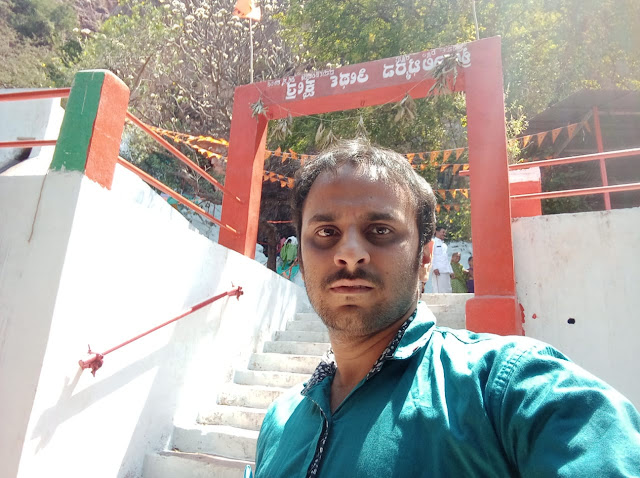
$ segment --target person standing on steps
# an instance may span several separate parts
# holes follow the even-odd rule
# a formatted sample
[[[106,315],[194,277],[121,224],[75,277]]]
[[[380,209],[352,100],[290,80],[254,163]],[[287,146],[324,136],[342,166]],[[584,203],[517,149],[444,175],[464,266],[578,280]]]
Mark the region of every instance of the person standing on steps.
[[[433,274],[432,293],[452,293],[451,279],[454,278],[454,275],[447,252],[447,246],[444,241],[446,234],[446,229],[443,227],[436,227],[433,250],[433,261],[432,268]]]
[[[630,402],[613,388],[573,363],[553,347],[526,337],[505,337],[437,327],[432,312],[419,300],[418,273],[433,233],[436,199],[428,183],[410,168],[408,161],[397,153],[374,147],[361,139],[341,143],[300,167],[292,194],[292,210],[299,240],[299,261],[310,301],[329,331],[331,347],[307,382],[286,392],[267,410],[257,442],[256,478],[349,477],[507,477],[613,477],[640,476],[640,415]]]

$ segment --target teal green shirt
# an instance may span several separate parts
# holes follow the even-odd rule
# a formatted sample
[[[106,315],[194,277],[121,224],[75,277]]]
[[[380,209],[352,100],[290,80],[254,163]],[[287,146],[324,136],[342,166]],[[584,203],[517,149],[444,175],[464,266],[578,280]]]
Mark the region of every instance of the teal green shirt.
[[[640,477],[640,417],[629,401],[608,385],[576,365],[550,346],[524,337],[504,337],[436,327],[431,312],[420,302],[414,319],[399,334],[387,353],[332,414],[330,408],[330,388],[335,367],[332,363],[321,363],[306,387],[300,387],[277,400],[267,412],[258,441],[256,460],[256,478],[321,476],[325,477],[372,478],[428,476],[457,477]]]

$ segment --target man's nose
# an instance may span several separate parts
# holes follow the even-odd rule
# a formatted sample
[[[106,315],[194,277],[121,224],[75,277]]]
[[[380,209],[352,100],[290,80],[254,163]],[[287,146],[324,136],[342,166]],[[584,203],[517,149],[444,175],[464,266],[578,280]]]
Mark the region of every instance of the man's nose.
[[[367,264],[370,262],[370,257],[366,239],[358,232],[354,231],[350,231],[344,233],[337,247],[334,258],[334,261],[337,266],[350,268]]]

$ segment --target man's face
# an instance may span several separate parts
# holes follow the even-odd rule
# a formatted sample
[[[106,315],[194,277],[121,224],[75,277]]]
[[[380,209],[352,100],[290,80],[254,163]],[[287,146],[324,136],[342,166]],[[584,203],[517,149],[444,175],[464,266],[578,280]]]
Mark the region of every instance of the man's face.
[[[312,304],[327,326],[333,331],[352,337],[363,337],[384,329],[412,311],[417,295],[419,261],[417,255],[419,242],[416,220],[416,208],[410,196],[397,187],[386,185],[370,175],[363,175],[347,165],[339,168],[337,175],[323,172],[315,181],[304,203],[300,236],[303,273],[307,291]]]
[[[436,230],[435,236],[441,240],[444,240],[445,238],[446,233],[446,229],[441,229],[437,231]]]

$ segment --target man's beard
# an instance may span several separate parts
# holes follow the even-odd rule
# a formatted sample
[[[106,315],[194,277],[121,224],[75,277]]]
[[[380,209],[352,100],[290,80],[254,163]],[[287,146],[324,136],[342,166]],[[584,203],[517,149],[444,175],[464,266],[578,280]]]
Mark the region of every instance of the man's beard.
[[[418,293],[418,273],[419,263],[416,261],[407,273],[400,275],[393,281],[388,279],[386,284],[376,275],[369,272],[365,269],[357,269],[352,273],[342,269],[328,277],[321,280],[312,276],[306,278],[307,291],[311,304],[331,333],[353,338],[370,336],[389,327],[410,311],[416,301]],[[342,279],[359,279],[366,280],[376,286],[376,290],[384,292],[387,296],[384,300],[372,297],[370,304],[348,306],[347,302],[337,310],[329,305],[326,299],[328,294],[327,290],[332,283]]]

